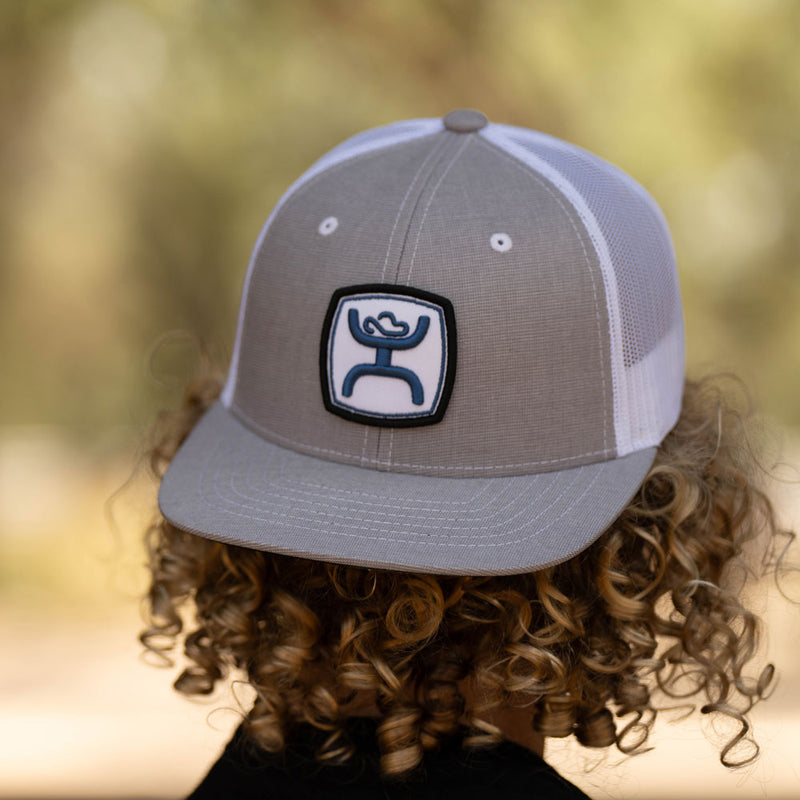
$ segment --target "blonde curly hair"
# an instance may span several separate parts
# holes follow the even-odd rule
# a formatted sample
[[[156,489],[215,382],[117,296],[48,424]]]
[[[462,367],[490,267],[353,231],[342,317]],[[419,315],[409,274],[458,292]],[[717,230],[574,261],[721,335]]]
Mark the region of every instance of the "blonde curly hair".
[[[339,764],[354,755],[343,721],[354,700],[367,696],[381,718],[377,728],[383,775],[403,778],[421,762],[425,753],[467,725],[464,747],[489,746],[502,740],[501,729],[485,719],[493,710],[524,705],[530,708],[533,729],[548,738],[575,735],[584,746],[605,747],[614,744],[625,754],[643,750],[658,710],[650,694],[655,688],[669,698],[699,698],[702,713],[718,712],[738,721],[738,731],[721,748],[720,760],[728,767],[751,762],[757,754],[745,714],[765,695],[774,674],[769,664],[755,678],[744,675],[758,648],[759,619],[740,602],[745,545],[758,540],[764,553],[779,531],[772,506],[755,479],[758,469],[746,435],[745,418],[715,380],[686,383],[680,420],[661,445],[646,479],[622,513],[590,547],[568,561],[532,573],[485,577],[418,574],[338,565],[232,546],[188,533],[159,518],[148,533],[151,583],[147,597],[147,626],[140,637],[147,650],[165,656],[181,641],[189,662],[174,687],[186,695],[209,694],[233,669],[245,674],[257,697],[244,725],[250,737],[268,751],[279,752],[291,738],[294,725],[302,720],[328,733],[316,759]],[[221,391],[219,377],[193,382],[180,410],[160,417],[150,451],[151,468],[160,477],[189,431]]]

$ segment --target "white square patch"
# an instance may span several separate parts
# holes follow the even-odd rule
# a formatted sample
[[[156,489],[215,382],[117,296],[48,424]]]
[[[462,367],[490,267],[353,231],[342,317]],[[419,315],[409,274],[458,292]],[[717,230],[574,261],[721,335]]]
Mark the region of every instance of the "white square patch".
[[[352,420],[380,425],[406,426],[432,423],[441,419],[450,393],[455,367],[455,327],[452,306],[446,298],[411,288],[392,285],[345,287],[335,292],[328,309],[320,356],[323,397],[328,410]]]

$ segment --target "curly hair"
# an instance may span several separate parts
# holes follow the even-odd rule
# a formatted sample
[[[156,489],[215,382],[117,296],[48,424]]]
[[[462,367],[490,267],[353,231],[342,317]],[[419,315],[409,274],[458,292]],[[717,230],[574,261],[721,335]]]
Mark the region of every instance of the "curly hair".
[[[760,621],[739,599],[748,562],[744,552],[751,541],[767,553],[778,532],[774,509],[755,479],[759,470],[748,441],[743,414],[715,380],[686,383],[680,419],[659,448],[654,464],[633,499],[604,533],[585,551],[565,562],[530,573],[487,577],[421,574],[346,566],[248,549],[202,538],[159,518],[149,531],[151,583],[147,597],[147,626],[140,638],[147,649],[165,657],[181,640],[189,663],[174,683],[186,695],[208,694],[234,670],[243,673],[257,696],[244,725],[250,737],[268,751],[279,752],[290,740],[294,726],[304,720],[327,734],[315,757],[322,762],[343,763],[355,753],[343,726],[348,704],[367,696],[380,717],[377,729],[383,775],[402,778],[420,764],[424,754],[467,725],[464,747],[490,746],[502,740],[501,730],[485,718],[495,709],[523,706],[530,708],[533,729],[546,737],[574,736],[587,747],[616,745],[625,754],[643,751],[657,713],[653,690],[672,698],[699,698],[702,713],[718,712],[737,721],[738,730],[721,748],[720,761],[730,767],[752,762],[759,750],[749,736],[748,710],[766,694],[775,672],[769,664],[755,677],[744,675],[757,650]],[[182,409],[161,416],[149,452],[152,469],[161,477],[176,450],[220,391],[220,379],[205,379],[190,385]]]

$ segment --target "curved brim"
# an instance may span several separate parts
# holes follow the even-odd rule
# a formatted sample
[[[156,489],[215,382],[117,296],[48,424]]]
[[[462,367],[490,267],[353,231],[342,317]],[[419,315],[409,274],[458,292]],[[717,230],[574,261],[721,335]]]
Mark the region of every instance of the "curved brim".
[[[545,474],[492,478],[443,478],[385,472],[326,461],[277,446],[253,433],[219,402],[208,411],[179,450],[160,486],[159,503],[162,513],[174,525],[209,538],[256,549],[345,564],[439,574],[481,575],[521,573],[564,561],[587,547],[606,529],[633,496],[653,463],[656,447],[613,460]]]

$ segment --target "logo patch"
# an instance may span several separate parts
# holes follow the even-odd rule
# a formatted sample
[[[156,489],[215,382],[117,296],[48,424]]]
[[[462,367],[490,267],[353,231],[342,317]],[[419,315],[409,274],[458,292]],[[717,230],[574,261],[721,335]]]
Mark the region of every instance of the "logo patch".
[[[320,350],[320,370],[324,404],[328,410],[347,419],[374,425],[400,427],[435,423],[441,419],[448,403],[455,372],[456,356],[455,320],[452,305],[446,298],[417,289],[389,284],[346,286],[333,294],[326,316]]]

